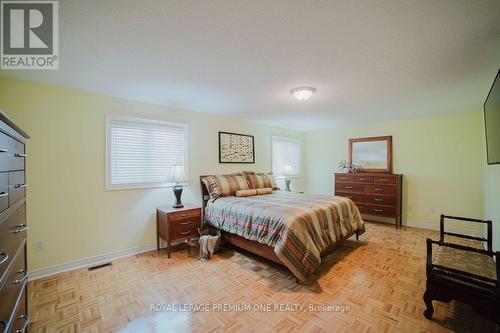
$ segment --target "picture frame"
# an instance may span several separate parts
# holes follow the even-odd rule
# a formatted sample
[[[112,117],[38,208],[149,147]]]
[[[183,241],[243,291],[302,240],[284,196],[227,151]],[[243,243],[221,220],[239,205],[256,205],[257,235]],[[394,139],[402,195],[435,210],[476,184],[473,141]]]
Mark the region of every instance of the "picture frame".
[[[230,163],[253,164],[255,163],[255,153],[254,136],[250,135],[228,132],[219,131],[219,163]]]

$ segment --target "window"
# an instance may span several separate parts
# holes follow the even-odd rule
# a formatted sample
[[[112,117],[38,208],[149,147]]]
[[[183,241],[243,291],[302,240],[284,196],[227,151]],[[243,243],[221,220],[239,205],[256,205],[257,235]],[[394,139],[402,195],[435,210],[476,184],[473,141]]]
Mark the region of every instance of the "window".
[[[107,166],[106,189],[124,189],[169,186],[168,178],[174,165],[178,164],[183,165],[187,178],[187,148],[188,128],[186,124],[181,124],[125,117],[109,116],[107,120]]]
[[[300,146],[300,140],[280,137],[272,137],[272,169],[274,174],[278,177],[295,177],[300,176],[300,161],[301,157]]]

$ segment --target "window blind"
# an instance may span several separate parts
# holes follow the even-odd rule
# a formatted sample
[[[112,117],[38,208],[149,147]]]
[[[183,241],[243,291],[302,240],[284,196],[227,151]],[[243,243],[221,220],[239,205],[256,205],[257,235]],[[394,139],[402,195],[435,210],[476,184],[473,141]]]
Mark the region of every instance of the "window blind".
[[[168,185],[167,179],[171,172],[174,165],[178,164],[183,165],[186,172],[187,126],[183,124],[166,123],[136,119],[112,119],[108,119],[108,186],[144,185]]]
[[[293,139],[280,137],[272,137],[272,167],[273,173],[277,176],[284,176],[285,170],[285,166],[291,166],[292,170],[292,176],[296,176],[300,175],[300,140]]]

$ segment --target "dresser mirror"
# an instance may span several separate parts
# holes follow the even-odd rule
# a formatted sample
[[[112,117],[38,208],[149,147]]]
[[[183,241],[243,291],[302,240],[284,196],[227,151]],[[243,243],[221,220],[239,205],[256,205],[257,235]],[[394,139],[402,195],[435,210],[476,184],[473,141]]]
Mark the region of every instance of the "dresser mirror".
[[[379,137],[373,137],[349,139],[349,164],[359,166],[362,168],[361,172],[392,173],[392,136],[381,136]]]

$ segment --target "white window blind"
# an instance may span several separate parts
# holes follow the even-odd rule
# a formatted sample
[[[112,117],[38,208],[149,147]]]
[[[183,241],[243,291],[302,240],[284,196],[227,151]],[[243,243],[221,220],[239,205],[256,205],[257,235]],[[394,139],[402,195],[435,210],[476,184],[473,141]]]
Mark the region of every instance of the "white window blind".
[[[132,118],[116,117],[108,117],[107,124],[107,188],[111,189],[168,186],[168,178],[174,165],[178,164],[183,165],[187,174],[187,125]]]
[[[288,176],[299,176],[301,171],[300,168],[300,158],[301,154],[300,149],[300,140],[293,139],[289,138],[277,137],[272,137],[272,169],[274,174],[279,177]],[[291,174],[287,174],[290,170],[290,166],[291,168]]]

